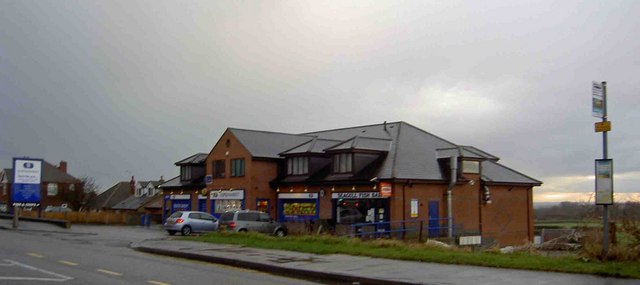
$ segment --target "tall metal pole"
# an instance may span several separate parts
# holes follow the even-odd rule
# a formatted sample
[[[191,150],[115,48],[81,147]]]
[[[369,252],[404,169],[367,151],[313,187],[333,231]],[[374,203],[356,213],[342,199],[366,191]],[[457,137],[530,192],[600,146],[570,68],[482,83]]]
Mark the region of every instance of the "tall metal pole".
[[[609,229],[608,222],[609,216],[608,205],[604,203],[603,208],[603,257],[607,257],[608,253],[609,243]],[[602,81],[603,92],[604,114],[602,118],[603,123],[607,121],[607,94],[606,81]],[[603,159],[608,159],[608,132],[605,130],[603,133]]]

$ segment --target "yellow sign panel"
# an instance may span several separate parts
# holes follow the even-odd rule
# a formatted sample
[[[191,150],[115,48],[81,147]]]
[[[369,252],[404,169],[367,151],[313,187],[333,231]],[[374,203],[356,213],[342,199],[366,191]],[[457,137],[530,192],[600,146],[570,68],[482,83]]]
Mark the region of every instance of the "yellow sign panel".
[[[595,123],[595,132],[606,132],[611,131],[611,121],[606,121],[604,122],[599,122]]]

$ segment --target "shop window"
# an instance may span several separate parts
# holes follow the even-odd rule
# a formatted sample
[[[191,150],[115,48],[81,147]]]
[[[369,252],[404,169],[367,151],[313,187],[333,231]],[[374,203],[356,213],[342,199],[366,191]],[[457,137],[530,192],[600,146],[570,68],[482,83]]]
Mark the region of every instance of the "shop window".
[[[47,195],[50,196],[54,196],[58,195],[58,184],[56,183],[48,183],[47,188]]]
[[[351,153],[342,153],[334,155],[333,160],[333,172],[336,173],[347,173],[352,172],[353,166],[353,157]]]
[[[213,163],[213,173],[215,178],[224,178],[225,176],[225,160],[214,160]]]
[[[462,163],[462,167],[463,173],[478,174],[480,173],[480,162],[478,161],[474,161],[464,160]]]
[[[231,177],[239,177],[244,176],[245,172],[244,174],[245,170],[244,159],[234,159],[232,160],[231,161]]]
[[[265,213],[269,213],[270,209],[269,204],[269,200],[263,199],[258,199],[257,202],[256,208],[257,210]]]
[[[288,169],[287,174],[290,175],[301,175],[308,174],[309,158],[307,157],[294,157],[287,159],[287,163]]]
[[[216,214],[221,214],[227,212],[227,211],[242,210],[242,200],[215,200],[214,205],[215,203],[214,212]]]
[[[286,220],[292,220],[309,218],[317,216],[317,204],[314,200],[313,202],[287,202],[283,203],[283,210],[282,212]]]

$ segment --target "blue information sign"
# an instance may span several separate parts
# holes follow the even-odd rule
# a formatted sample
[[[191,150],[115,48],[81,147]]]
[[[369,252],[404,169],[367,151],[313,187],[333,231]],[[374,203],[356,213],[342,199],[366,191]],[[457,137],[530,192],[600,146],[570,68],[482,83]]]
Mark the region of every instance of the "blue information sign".
[[[12,199],[13,206],[30,207],[35,207],[39,206],[41,200],[40,189],[43,161],[42,159],[18,158],[13,158],[13,171],[14,173],[13,178],[11,199]]]

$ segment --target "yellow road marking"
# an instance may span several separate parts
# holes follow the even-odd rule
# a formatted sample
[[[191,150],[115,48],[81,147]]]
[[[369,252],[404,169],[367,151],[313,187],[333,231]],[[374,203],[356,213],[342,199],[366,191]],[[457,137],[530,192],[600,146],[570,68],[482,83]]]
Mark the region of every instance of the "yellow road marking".
[[[146,282],[151,284],[158,285],[169,285],[171,284],[167,283],[151,280],[149,280]]]
[[[72,262],[63,260],[59,260],[58,262],[66,265],[72,266],[76,266],[79,264]]]
[[[97,271],[103,273],[112,275],[117,276],[121,276],[124,274],[120,273],[111,271],[103,269],[97,269]]]
[[[44,256],[36,253],[28,253],[28,255],[33,257],[40,258],[44,258]]]

